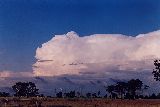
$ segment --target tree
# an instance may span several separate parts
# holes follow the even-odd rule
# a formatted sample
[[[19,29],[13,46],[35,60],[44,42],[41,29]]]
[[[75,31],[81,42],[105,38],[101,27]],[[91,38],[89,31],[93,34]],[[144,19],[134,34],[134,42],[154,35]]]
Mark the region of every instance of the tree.
[[[89,98],[91,98],[91,93],[86,93],[86,97]]]
[[[77,97],[80,97],[81,93],[79,92],[77,92]]]
[[[97,94],[98,96],[99,98],[101,93],[99,90]]]
[[[110,97],[113,98],[113,95],[116,96],[119,95],[121,99],[122,97],[123,99],[123,97],[126,92],[127,87],[127,83],[123,82],[117,82],[115,85],[111,85],[107,87],[106,91],[111,94]],[[116,94],[117,94],[118,95],[116,95]]]
[[[126,92],[127,87],[127,83],[123,82],[117,82],[117,84],[115,86],[115,92],[119,94],[118,95],[121,97],[119,98],[123,98],[123,97]]]
[[[75,91],[71,91],[68,93],[64,93],[64,96],[68,98],[72,98],[76,97],[76,95]]]
[[[106,90],[109,94],[110,92],[110,98],[115,98],[115,96],[116,96],[114,92],[115,90],[115,86],[113,85],[109,85],[109,87],[108,85]]]
[[[127,86],[128,84],[127,89],[128,92],[133,98],[134,99],[136,95],[136,91],[139,90],[141,90],[143,85],[143,82],[138,79],[134,80],[136,79],[132,79],[129,81],[128,82]]]
[[[148,98],[153,99],[157,99],[157,97],[154,93]]]
[[[58,92],[56,95],[57,98],[62,98],[63,97],[63,93],[62,92]]]
[[[160,93],[158,93],[157,98],[158,99],[160,99]]]
[[[109,94],[110,92],[110,98],[121,98],[121,99],[123,98],[128,99],[132,99],[139,98],[139,96],[141,95],[141,99],[142,98],[143,90],[146,90],[150,87],[146,85],[143,85],[143,82],[141,80],[137,79],[132,79],[127,82],[117,82],[116,84],[107,86],[106,90]],[[140,94],[140,95],[137,93],[138,91],[142,92],[142,94]]]
[[[8,93],[4,92],[0,92],[0,97],[9,97],[11,95]]]
[[[160,60],[155,60],[154,63],[155,68],[154,68],[152,73],[154,76],[154,78],[156,81],[160,81]]]
[[[32,97],[38,95],[38,90],[40,89],[37,89],[35,83],[29,82],[17,82],[16,84],[12,86],[12,87],[15,92],[15,96],[21,97],[22,96]]]
[[[97,98],[97,94],[95,93],[93,93],[92,96],[92,98]]]

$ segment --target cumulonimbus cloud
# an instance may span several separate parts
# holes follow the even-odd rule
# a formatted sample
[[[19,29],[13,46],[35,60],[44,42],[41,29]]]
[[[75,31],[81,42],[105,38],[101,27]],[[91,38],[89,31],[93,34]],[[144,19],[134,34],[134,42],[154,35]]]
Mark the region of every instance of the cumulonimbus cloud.
[[[114,71],[135,72],[141,71],[152,70],[153,68],[153,60],[160,57],[160,52],[159,48],[160,44],[160,31],[151,32],[151,33],[137,35],[136,37],[121,35],[123,34],[95,34],[88,36],[81,37],[75,32],[71,31],[66,34],[62,35],[57,35],[47,42],[41,45],[41,47],[37,48],[35,57],[37,60],[33,67],[33,72],[35,76],[58,76],[67,74],[70,75],[90,75],[88,74],[97,75],[108,75]]]

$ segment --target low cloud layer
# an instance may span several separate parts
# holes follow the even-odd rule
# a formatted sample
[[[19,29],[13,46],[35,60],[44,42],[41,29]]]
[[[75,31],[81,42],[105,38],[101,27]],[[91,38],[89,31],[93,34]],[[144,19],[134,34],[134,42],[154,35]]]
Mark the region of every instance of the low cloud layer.
[[[8,77],[6,78],[11,77],[33,77],[33,72],[21,72],[7,71],[0,71],[0,78],[3,79],[1,78],[5,78]]]
[[[151,32],[151,33],[137,35],[136,37],[122,35],[120,34],[96,34],[88,36],[81,37],[75,32],[71,31],[66,34],[62,35],[56,35],[52,39],[45,43],[40,47],[36,49],[36,56],[37,62],[33,66],[33,72],[35,76],[50,76],[73,75],[86,75],[96,77],[102,77],[106,75],[110,75],[115,72],[130,74],[128,73],[147,72],[151,72],[153,68],[153,60],[160,57],[160,52],[159,48],[160,44],[160,31]]]

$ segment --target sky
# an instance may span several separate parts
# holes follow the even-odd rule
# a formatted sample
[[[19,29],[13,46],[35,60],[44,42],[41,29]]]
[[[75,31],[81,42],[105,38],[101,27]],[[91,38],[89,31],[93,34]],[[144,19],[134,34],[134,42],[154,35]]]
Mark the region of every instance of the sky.
[[[135,36],[142,33],[146,33],[160,29],[160,0],[100,0],[65,0],[0,0],[0,51],[1,49],[0,58],[0,70],[7,70],[17,72],[22,71],[33,71],[31,66],[35,61],[35,50],[43,43],[49,40],[56,34],[62,34],[66,33],[70,31],[74,31],[83,36],[93,34],[108,34],[115,33]]]
[[[88,79],[92,77],[99,78],[107,71],[108,75],[113,75],[109,72],[116,73],[119,71],[125,71],[121,74],[117,75],[121,80],[124,72],[128,71],[136,71],[134,72],[143,71],[140,73],[148,75],[146,69],[151,69],[152,67],[151,63],[146,63],[148,60],[159,57],[156,50],[160,44],[159,42],[160,28],[160,0],[0,0],[0,71],[2,77],[13,77],[17,75],[21,76],[30,75],[26,72],[35,73],[36,76],[58,76],[66,74],[73,75],[81,74],[83,77],[86,73]],[[117,62],[115,67],[110,65],[115,61],[119,61],[123,59],[123,63],[120,65],[121,62]],[[64,81],[72,82],[65,78],[61,78]],[[140,65],[145,63],[145,67],[140,67]],[[62,65],[66,67],[60,67],[59,65]],[[126,75],[133,74],[130,72]],[[152,51],[145,51],[150,50]]]

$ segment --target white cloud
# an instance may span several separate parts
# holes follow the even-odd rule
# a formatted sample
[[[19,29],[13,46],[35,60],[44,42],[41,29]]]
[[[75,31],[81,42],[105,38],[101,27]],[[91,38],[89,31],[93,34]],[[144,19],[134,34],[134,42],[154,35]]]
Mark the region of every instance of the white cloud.
[[[96,34],[88,36],[82,37],[78,36],[75,32],[70,32],[66,34],[62,35],[56,35],[52,39],[45,43],[40,47],[36,49],[36,56],[37,61],[33,66],[33,72],[24,72],[4,71],[0,71],[0,85],[1,85],[0,89],[4,87],[10,87],[18,81],[33,81],[38,87],[42,93],[47,93],[50,95],[54,91],[49,87],[54,87],[58,89],[62,87],[69,90],[75,89],[78,90],[81,88],[84,88],[84,92],[87,92],[91,90],[101,90],[105,91],[104,86],[111,84],[115,81],[123,80],[125,81],[133,78],[137,78],[141,79],[144,83],[148,85],[152,88],[151,91],[156,92],[156,88],[160,89],[160,85],[156,82],[155,82],[151,73],[153,68],[154,68],[153,63],[154,58],[160,58],[160,52],[159,48],[160,44],[160,31],[156,31],[146,34],[141,34],[135,37],[127,36],[119,34]],[[35,76],[49,76],[47,77],[34,77]],[[55,78],[51,77],[55,75]]]
[[[160,31],[157,31],[146,34],[141,34],[135,37],[127,36],[119,34],[96,34],[88,36],[82,37],[78,36],[75,32],[71,31],[66,34],[62,35],[56,35],[52,39],[45,43],[41,47],[36,49],[36,56],[37,62],[33,66],[33,72],[35,76],[58,76],[66,74],[71,75],[75,74],[80,75],[88,73],[92,74],[96,74],[96,76],[108,75],[115,71],[128,72],[151,71],[153,68],[153,60],[156,58],[160,58],[160,52],[159,48],[160,44]]]

